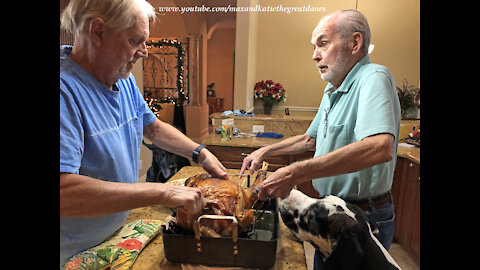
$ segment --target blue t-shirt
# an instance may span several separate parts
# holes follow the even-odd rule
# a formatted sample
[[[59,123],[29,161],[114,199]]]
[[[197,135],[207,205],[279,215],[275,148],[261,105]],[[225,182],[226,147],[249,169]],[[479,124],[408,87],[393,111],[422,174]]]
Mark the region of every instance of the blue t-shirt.
[[[60,54],[60,172],[65,172],[89,176],[100,180],[127,183],[138,183],[138,178],[140,151],[143,135],[143,126],[151,124],[157,118],[148,107],[139,91],[134,78],[130,73],[129,79],[121,79],[114,84],[118,91],[111,90],[101,83],[87,71],[75,63],[68,55],[71,51],[71,47],[62,47]],[[60,218],[60,264],[73,255],[77,253],[97,245],[105,240],[121,227],[130,211],[125,211],[104,216],[89,218]]]
[[[382,133],[389,133],[395,137],[393,147],[394,157],[391,161],[355,172],[330,177],[318,178],[312,180],[314,188],[322,195],[330,194],[349,199],[365,198],[379,195],[391,189],[396,160],[400,122],[400,106],[393,77],[386,67],[371,63],[368,54],[358,62],[347,75],[340,87],[335,91],[330,82],[327,86],[317,113],[306,133],[310,136],[316,138],[316,150],[314,157],[321,156],[347,145],[361,140],[366,137]]]

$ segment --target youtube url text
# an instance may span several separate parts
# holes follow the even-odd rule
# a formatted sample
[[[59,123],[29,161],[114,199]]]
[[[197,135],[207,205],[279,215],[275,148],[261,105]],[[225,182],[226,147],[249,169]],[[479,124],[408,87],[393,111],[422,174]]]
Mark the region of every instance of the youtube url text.
[[[279,5],[273,6],[272,5],[264,6],[258,5],[254,6],[240,7],[228,5],[229,6],[216,6],[214,7],[202,5],[203,6],[199,6],[165,7],[158,7],[158,11],[161,13],[170,12],[176,12],[182,14],[190,12],[221,12],[225,13],[230,12],[282,12],[288,14],[299,12],[325,12],[327,7],[322,7],[302,6],[292,7]]]

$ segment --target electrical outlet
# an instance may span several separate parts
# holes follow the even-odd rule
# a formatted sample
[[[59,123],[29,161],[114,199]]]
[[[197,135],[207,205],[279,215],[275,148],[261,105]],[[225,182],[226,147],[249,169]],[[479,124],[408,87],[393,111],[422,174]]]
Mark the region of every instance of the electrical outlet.
[[[256,133],[255,134],[259,132],[262,132],[263,134],[264,130],[264,126],[262,125],[252,125],[252,133]]]

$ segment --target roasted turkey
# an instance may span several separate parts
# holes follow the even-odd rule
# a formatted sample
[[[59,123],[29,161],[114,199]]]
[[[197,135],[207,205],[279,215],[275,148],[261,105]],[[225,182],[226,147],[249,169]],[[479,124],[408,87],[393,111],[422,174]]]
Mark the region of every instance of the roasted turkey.
[[[266,178],[268,163],[264,162],[262,168],[258,171],[254,182],[250,187],[246,188],[242,187],[238,182],[214,178],[207,174],[199,174],[189,178],[185,182],[185,186],[192,187],[198,187],[201,191],[207,203],[201,214],[194,216],[187,215],[182,212],[177,212],[177,221],[181,228],[193,231],[193,224],[200,215],[208,214],[212,215],[233,216],[237,219],[239,232],[246,227],[252,224],[254,220],[255,208],[260,208],[263,202],[258,200],[258,192],[260,185]],[[217,237],[224,236],[232,236],[232,231],[231,220],[219,220],[203,219],[200,223],[200,231],[203,236]]]

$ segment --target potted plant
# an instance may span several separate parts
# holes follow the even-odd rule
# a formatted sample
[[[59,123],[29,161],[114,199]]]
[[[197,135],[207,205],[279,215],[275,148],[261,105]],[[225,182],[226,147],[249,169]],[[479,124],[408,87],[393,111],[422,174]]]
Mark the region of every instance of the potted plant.
[[[402,119],[406,119],[407,114],[407,110],[416,105],[415,102],[415,98],[420,89],[415,87],[411,84],[409,87],[407,79],[404,79],[403,82],[402,88],[398,87],[396,87],[401,109],[401,117]]]
[[[286,91],[280,83],[273,82],[272,80],[263,81],[263,80],[256,83],[254,88],[255,92],[255,99],[260,99],[263,101],[264,111],[265,114],[271,114],[272,106],[280,102],[281,101],[286,102]]]

